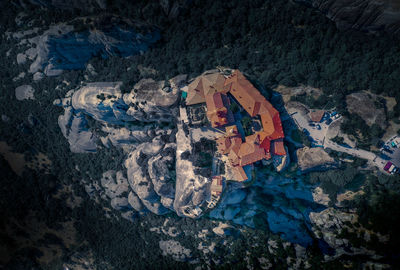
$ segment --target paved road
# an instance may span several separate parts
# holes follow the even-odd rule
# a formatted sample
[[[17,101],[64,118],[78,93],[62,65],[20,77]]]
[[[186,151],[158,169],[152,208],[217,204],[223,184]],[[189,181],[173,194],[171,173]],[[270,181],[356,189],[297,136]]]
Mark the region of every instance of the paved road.
[[[379,169],[384,172],[383,168],[385,165],[387,161],[386,161],[375,154],[371,152],[364,150],[360,149],[350,148],[344,147],[333,142],[329,140],[325,140],[324,144],[324,148],[329,148],[336,151],[343,152],[356,157],[368,160],[371,164],[375,166]]]
[[[335,143],[330,140],[326,137],[327,132],[330,127],[324,123],[320,123],[321,129],[319,130],[314,128],[309,125],[309,120],[306,116],[299,112],[298,112],[291,115],[300,129],[306,129],[310,134],[309,136],[313,138],[316,143],[321,145],[325,148],[329,148],[336,151],[340,152],[344,152],[350,155],[360,158],[365,159],[369,161],[371,165],[378,167],[380,170],[384,172],[383,168],[387,161],[379,157],[375,154],[371,152],[365,150],[354,148],[348,148]]]

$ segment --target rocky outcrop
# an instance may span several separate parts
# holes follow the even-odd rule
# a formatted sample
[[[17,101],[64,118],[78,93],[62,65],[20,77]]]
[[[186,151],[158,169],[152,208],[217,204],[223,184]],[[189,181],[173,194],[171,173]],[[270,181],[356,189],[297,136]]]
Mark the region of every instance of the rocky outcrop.
[[[173,259],[177,261],[186,261],[191,258],[191,250],[184,247],[177,241],[173,240],[168,240],[166,241],[160,241],[159,244],[160,249],[163,251],[163,255],[165,256],[167,255],[172,256]]]
[[[34,93],[35,91],[31,85],[24,85],[17,87],[15,90],[15,95],[17,100],[22,101],[20,100],[31,99],[35,99],[34,97]]]
[[[160,153],[155,156],[151,157],[148,161],[148,172],[149,176],[152,180],[155,192],[162,198],[161,203],[166,207],[173,210],[173,202],[175,194],[175,183],[176,179],[175,168],[175,154],[176,144],[167,144]]]
[[[296,2],[306,3],[319,10],[336,23],[337,27],[341,29],[350,29],[350,28],[367,32],[377,32],[382,31],[400,36],[400,7],[399,3],[395,1],[377,0],[359,0],[355,1],[339,0],[296,0]]]
[[[329,195],[323,192],[322,188],[320,187],[316,187],[312,192],[313,199],[315,202],[325,206],[328,206],[330,201]]]
[[[357,214],[344,212],[333,208],[328,208],[320,212],[311,212],[309,216],[312,226],[312,230],[318,238],[326,242],[334,251],[333,257],[338,257],[344,254],[351,255],[364,255],[373,256],[376,258],[380,257],[373,251],[367,249],[364,247],[355,247],[350,240],[345,238],[344,234],[340,234],[345,230],[365,239],[363,240],[369,241],[373,232],[369,231],[362,227],[354,227],[354,225],[358,220]],[[385,238],[378,234],[377,237],[378,241],[385,241]]]
[[[135,193],[131,191],[128,196],[128,201],[132,208],[139,212],[141,212],[145,209],[140,199]]]
[[[318,170],[325,170],[336,167],[337,164],[333,158],[329,156],[329,154],[322,148],[318,147],[314,148],[305,147],[299,149],[296,151],[298,162],[299,167],[302,172],[306,172]]]
[[[29,5],[34,5],[51,8],[70,9],[70,10],[75,9],[82,9],[91,11],[98,10],[105,10],[107,7],[107,1],[105,0],[19,0],[18,2],[21,6],[25,8],[29,8]]]
[[[23,64],[28,60],[33,61],[28,72],[33,73],[41,71],[48,76],[56,76],[62,73],[63,70],[85,69],[88,61],[94,56],[100,56],[106,58],[113,55],[117,55],[123,57],[144,53],[149,47],[160,39],[160,31],[151,26],[143,24],[135,23],[127,19],[111,16],[98,16],[94,17],[77,18],[70,22],[53,25],[47,30],[43,34],[28,38],[24,37],[38,32],[39,28],[22,32],[14,33],[13,37],[20,40],[20,44],[29,47],[24,52],[17,55],[17,62]],[[73,25],[78,26],[79,29],[75,29]]]
[[[179,97],[181,85],[186,82],[186,75],[179,75],[168,81],[155,81],[152,79],[142,79],[135,85],[130,93],[124,95],[123,99],[125,104],[130,106],[127,112],[129,116],[139,121],[148,122],[156,121],[163,122],[170,122],[174,115],[177,115],[177,108],[173,107],[177,102]]]
[[[357,114],[370,126],[376,124],[383,129],[386,127],[386,116],[384,108],[384,104],[381,103],[375,95],[368,93],[364,91],[350,94],[346,96],[347,110],[352,114]]]
[[[192,152],[192,147],[189,132],[187,135],[184,130],[183,124],[178,124],[178,131],[176,135],[176,142],[177,146],[176,153],[176,189],[174,205],[174,209],[179,216],[186,216],[194,218],[200,217],[202,213],[201,207],[206,201],[211,183],[211,179],[195,174],[195,167],[191,161],[182,158],[181,154],[187,151]]]
[[[150,141],[154,135],[157,129],[148,124],[160,122],[174,123],[178,110],[176,106],[180,91],[180,86],[186,82],[186,75],[180,75],[168,81],[170,89],[167,94],[163,89],[165,81],[156,82],[152,80],[147,80],[139,82],[130,93],[124,94],[120,90],[121,82],[101,82],[89,83],[76,91],[72,90],[68,92],[65,98],[55,100],[54,104],[64,108],[64,114],[59,116],[58,122],[64,137],[68,139],[71,151],[76,153],[91,152],[95,152],[97,147],[96,141],[100,139],[103,145],[107,147],[111,145],[120,146],[129,152],[132,145],[138,144]],[[94,119],[100,127],[96,135],[91,128],[87,120],[87,116]],[[143,95],[135,93],[145,91],[152,94],[147,96],[147,101],[145,101]],[[133,126],[125,127],[128,123],[138,121],[143,124]],[[146,89],[140,87],[146,84]],[[112,125],[119,125],[118,129]]]
[[[102,186],[105,190],[105,195],[111,199],[113,199],[119,197],[124,193],[128,193],[129,189],[129,185],[127,179],[122,175],[124,174],[120,171],[116,172],[114,170],[110,170],[103,173],[102,180],[101,178],[100,182]]]
[[[64,114],[59,116],[58,120],[58,124],[64,137],[68,140],[70,147],[71,152],[75,153],[79,153],[96,152],[97,146],[96,142],[96,138],[93,133],[89,130],[87,126],[87,122],[83,114],[79,112],[78,113],[74,113],[72,108],[66,108]]]
[[[348,240],[339,238],[337,236],[342,229],[343,229],[344,223],[349,222],[354,223],[356,220],[356,216],[353,214],[349,214],[342,212],[336,210],[332,208],[329,208],[325,210],[318,213],[312,212],[309,215],[310,220],[313,225],[313,230],[317,236],[322,234],[322,238],[332,247],[336,249],[342,248],[343,249],[348,246]]]
[[[163,160],[160,154],[162,150],[168,151],[169,147],[164,144],[160,136],[156,136],[151,142],[142,144],[129,154],[128,158],[125,162],[125,167],[127,168],[128,182],[132,189],[145,207],[150,211],[156,214],[164,214],[168,212],[168,208],[172,209],[172,201],[174,197],[174,187],[170,177],[158,174],[159,173],[165,173],[170,174],[170,171],[157,170],[157,168],[167,168],[168,165],[162,162],[170,162],[171,160],[167,158]],[[132,196],[131,201],[135,200]]]

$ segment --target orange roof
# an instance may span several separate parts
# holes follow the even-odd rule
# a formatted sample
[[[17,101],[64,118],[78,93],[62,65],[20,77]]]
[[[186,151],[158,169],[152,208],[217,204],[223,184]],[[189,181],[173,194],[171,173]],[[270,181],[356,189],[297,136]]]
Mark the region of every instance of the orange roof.
[[[213,111],[224,107],[223,97],[222,97],[221,93],[213,93],[215,94],[210,94],[205,96],[205,98],[208,112],[209,111]]]
[[[240,147],[242,143],[242,139],[238,137],[232,137],[231,139],[232,145],[232,149],[236,154],[239,153]]]
[[[189,84],[188,87],[186,102],[187,105],[192,105],[205,102],[204,90],[202,81],[201,77],[197,77],[194,81]]]
[[[262,142],[266,136],[271,140],[284,137],[282,126],[279,115],[279,113],[260,93],[246,78],[240,71],[236,70],[225,81],[225,89],[230,91],[230,92],[244,109],[253,117],[256,115],[260,115],[263,130],[259,133]]]
[[[210,73],[212,74],[207,74],[202,76],[202,78],[204,85],[204,95],[212,94],[218,92],[224,92],[224,87],[225,77],[220,73]]]
[[[277,155],[286,155],[286,150],[285,152],[284,144],[282,140],[277,140],[279,141],[274,141],[274,154]]]
[[[325,113],[325,111],[323,110],[315,110],[311,111],[309,115],[310,115],[311,121],[316,122],[320,122]]]
[[[258,145],[249,143],[243,143],[241,146],[241,151],[243,148],[247,148],[243,151],[244,152],[239,154],[240,160],[240,166],[243,166],[251,164],[260,160],[266,157],[265,152],[265,150]]]
[[[263,129],[263,131],[262,132],[266,135],[264,136],[269,136],[274,133],[275,129],[274,123],[272,117],[269,113],[265,113],[260,116],[261,117],[261,121]]]
[[[220,127],[227,124],[232,121],[233,121],[231,113],[227,108],[229,105],[229,100],[226,95],[219,92],[216,93],[207,95],[206,94],[205,100],[206,98],[207,110],[207,116],[209,120],[211,123],[212,127]]]
[[[224,83],[225,79],[223,75],[219,73],[213,73],[197,77],[194,81],[189,84],[188,87],[186,102],[187,105],[192,105],[200,103],[204,103],[206,100],[206,95],[213,94],[217,92],[221,92],[226,93],[224,87]]]
[[[259,92],[244,76],[239,70],[235,70],[232,75],[225,80],[224,86],[225,90],[229,90],[230,92],[240,104],[249,114],[250,116],[254,117],[258,113],[260,106],[260,102],[263,98]]]
[[[228,154],[228,158],[232,166],[238,166],[239,164],[239,157],[237,153],[238,152],[236,152],[231,148],[230,152]]]
[[[232,167],[232,170],[234,174],[236,179],[234,180],[240,181],[244,181],[248,179],[248,178],[243,168],[239,166],[237,167]]]

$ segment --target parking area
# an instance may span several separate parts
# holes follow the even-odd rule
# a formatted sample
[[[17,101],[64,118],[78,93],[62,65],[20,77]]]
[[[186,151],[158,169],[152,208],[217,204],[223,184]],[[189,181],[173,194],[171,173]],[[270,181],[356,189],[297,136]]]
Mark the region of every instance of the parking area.
[[[299,129],[306,133],[312,140],[312,147],[318,147],[329,148],[335,151],[344,152],[348,154],[356,157],[365,159],[369,161],[370,165],[379,168],[379,170],[389,172],[383,169],[388,161],[376,155],[375,153],[360,149],[351,147],[345,144],[341,145],[330,140],[326,137],[328,131],[330,127],[333,122],[340,121],[341,117],[338,113],[327,113],[327,117],[323,118],[320,122],[312,122],[310,118],[305,114],[300,111],[296,111],[298,112],[293,112],[290,116],[292,117]],[[395,155],[393,151],[393,159],[398,158],[400,163],[400,150]]]
[[[312,122],[308,116],[303,114],[299,112],[296,112],[290,115],[294,120],[299,129],[306,133],[312,140],[314,146],[318,146],[323,147],[325,142],[325,137],[330,125],[333,121],[337,121],[341,117],[335,113],[331,118],[329,114],[320,122]]]
[[[400,173],[400,137],[396,135],[396,136],[391,137],[388,141],[387,140],[381,149],[380,148],[383,157],[390,163],[393,164],[394,168],[392,168],[389,165],[387,169],[396,172]]]

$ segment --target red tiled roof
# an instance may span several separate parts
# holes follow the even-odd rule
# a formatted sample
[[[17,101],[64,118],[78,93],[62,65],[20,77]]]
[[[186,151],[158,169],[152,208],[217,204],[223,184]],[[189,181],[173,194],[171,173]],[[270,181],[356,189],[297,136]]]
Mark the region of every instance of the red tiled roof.
[[[277,155],[282,155],[280,156],[286,155],[286,150],[285,152],[284,144],[282,140],[276,140],[278,141],[274,141],[274,154]]]
[[[232,75],[225,80],[225,89],[228,89],[230,92],[244,109],[253,117],[256,115],[260,115],[263,130],[259,132],[261,140],[263,142],[266,136],[271,140],[273,140],[284,137],[282,126],[279,115],[279,113],[261,94],[246,78],[239,70],[235,70]]]
[[[216,93],[207,95],[206,96],[207,112],[207,116],[209,120],[211,123],[212,127],[220,127],[229,123],[233,121],[231,113],[229,109],[228,110],[229,104],[229,100],[226,95],[222,94],[219,92]]]
[[[213,94],[217,92],[225,92],[224,87],[224,81],[225,79],[223,75],[218,73],[213,73],[211,74],[207,74],[197,78],[192,82],[188,86],[186,102],[187,105],[192,105],[205,102],[205,97],[209,94]]]
[[[262,147],[266,152],[267,153],[271,152],[270,151],[270,143],[271,143],[269,139],[267,138],[263,138],[265,139],[261,142],[260,147]]]

